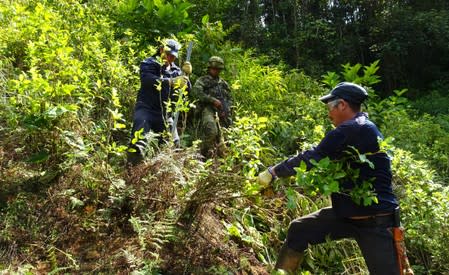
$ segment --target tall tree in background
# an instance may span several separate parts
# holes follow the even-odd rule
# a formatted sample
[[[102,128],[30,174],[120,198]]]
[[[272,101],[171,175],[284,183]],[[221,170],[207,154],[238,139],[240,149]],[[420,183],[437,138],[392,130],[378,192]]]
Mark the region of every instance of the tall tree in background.
[[[412,91],[425,90],[435,87],[443,90],[449,83],[449,3],[443,0],[425,1],[383,0],[379,1],[363,0],[268,0],[223,1],[211,0],[205,6],[203,0],[192,0],[198,15],[208,13],[212,20],[221,20],[226,28],[234,28],[230,38],[271,56],[274,62],[282,61],[294,68],[299,68],[314,76],[319,76],[328,70],[338,70],[340,65],[348,62],[368,64],[380,58],[381,67],[382,89],[386,93],[400,87],[409,87]],[[418,92],[410,94],[419,96]]]
[[[399,86],[409,87],[416,91],[412,95],[417,96],[422,95],[415,90],[438,89],[442,92],[449,84],[449,15],[448,4],[441,1],[429,1],[434,3],[432,7],[428,1],[412,1],[407,5],[403,4],[393,8],[388,16],[384,16],[377,21],[377,25],[372,27],[372,50],[375,54],[375,58],[382,60],[382,77],[385,81],[386,88],[390,90]]]

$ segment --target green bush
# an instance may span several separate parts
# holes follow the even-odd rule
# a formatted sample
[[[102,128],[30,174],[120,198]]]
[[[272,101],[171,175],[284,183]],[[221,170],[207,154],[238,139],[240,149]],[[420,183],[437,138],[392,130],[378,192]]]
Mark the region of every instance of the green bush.
[[[437,121],[445,116],[433,117],[429,114],[415,115],[416,111],[410,108],[406,99],[400,96],[393,96],[376,103],[369,106],[373,107],[376,120],[382,119],[380,126],[381,130],[385,136],[395,138],[394,144],[398,147],[408,151],[414,154],[415,158],[427,161],[443,181],[449,177],[449,132],[443,127],[445,122],[440,123]]]
[[[3,27],[1,31],[0,46],[1,54],[10,58],[14,67],[2,93],[2,98],[7,98],[2,113],[5,118],[9,136],[13,137],[17,147],[27,144],[25,158],[32,162],[48,162],[52,165],[63,162],[65,156],[77,156],[85,158],[102,147],[108,148],[115,153],[123,151],[113,138],[127,126],[123,113],[129,114],[127,107],[136,89],[136,76],[128,62],[134,63],[134,56],[121,57],[121,52],[129,47],[115,40],[110,21],[103,16],[101,6],[92,5],[90,9],[76,2],[38,3],[24,1],[0,7],[5,11],[1,18]],[[15,47],[17,51],[10,51],[10,47]]]
[[[433,91],[426,95],[414,100],[411,103],[414,108],[420,113],[426,113],[435,116],[442,114],[449,114],[449,97],[435,91]]]
[[[399,197],[402,211],[402,218],[403,224],[406,230],[406,239],[409,257],[411,257],[412,263],[423,266],[428,272],[444,273],[449,271],[446,262],[449,256],[449,248],[446,243],[449,238],[449,225],[448,221],[449,205],[449,187],[438,184],[435,174],[424,162],[414,160],[412,153],[395,148],[393,162],[394,179],[395,190]]]

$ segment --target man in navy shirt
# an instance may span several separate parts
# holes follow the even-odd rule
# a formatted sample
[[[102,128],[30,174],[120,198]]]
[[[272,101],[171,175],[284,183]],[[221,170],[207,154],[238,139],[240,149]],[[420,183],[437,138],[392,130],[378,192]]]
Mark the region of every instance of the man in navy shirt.
[[[359,178],[354,182],[347,179],[340,182],[340,188],[348,190],[366,180],[371,180],[373,190],[376,194],[378,202],[367,206],[356,204],[349,195],[341,192],[331,194],[332,207],[325,208],[291,222],[284,245],[281,249],[276,268],[290,272],[294,272],[299,266],[302,260],[304,251],[311,244],[325,243],[327,236],[331,239],[354,238],[357,242],[361,250],[371,274],[399,274],[392,234],[389,229],[394,225],[394,210],[398,207],[398,203],[392,190],[390,160],[386,154],[380,151],[378,140],[382,136],[375,124],[369,120],[367,114],[361,112],[361,105],[368,95],[365,89],[357,84],[342,82],[335,87],[329,94],[319,98],[322,102],[327,104],[329,117],[336,128],[328,133],[317,147],[303,152],[269,168],[258,176],[258,181],[263,185],[268,185],[277,177],[288,177],[296,174],[295,169],[303,160],[309,169],[313,168],[310,160],[318,161],[326,157],[334,161],[348,161],[347,152],[354,148],[361,154],[365,154],[374,167],[372,168],[366,163],[349,162],[351,168],[359,169]]]
[[[143,136],[150,131],[160,134],[165,130],[170,118],[166,115],[166,104],[169,99],[174,99],[174,89],[181,89],[189,85],[188,78],[182,75],[182,71],[174,62],[178,55],[181,46],[175,39],[166,39],[160,46],[157,53],[141,62],[140,67],[140,73],[141,87],[138,93],[134,113],[134,118],[131,138],[134,138],[136,131],[143,129],[141,136]],[[131,152],[128,156],[128,161],[132,164],[136,164],[142,159],[142,155],[139,149],[145,146],[144,140],[140,140],[130,146],[137,152]],[[186,62],[183,66],[183,70],[187,73],[191,73],[191,64]]]

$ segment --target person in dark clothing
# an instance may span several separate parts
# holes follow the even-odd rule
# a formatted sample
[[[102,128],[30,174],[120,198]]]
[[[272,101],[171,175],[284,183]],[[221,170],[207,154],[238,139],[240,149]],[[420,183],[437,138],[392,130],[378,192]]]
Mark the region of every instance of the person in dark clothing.
[[[258,176],[259,184],[268,185],[276,178],[296,175],[295,167],[299,167],[301,162],[305,162],[307,169],[313,169],[310,160],[318,161],[326,157],[334,161],[341,161],[350,162],[350,167],[359,169],[359,176],[355,183],[345,178],[341,183],[339,187],[347,190],[367,180],[372,180],[372,186],[377,198],[377,202],[367,206],[357,204],[352,200],[350,195],[340,192],[331,194],[332,207],[328,207],[300,218],[293,220],[290,224],[285,242],[281,249],[275,268],[290,272],[294,272],[302,262],[304,250],[310,245],[317,244],[325,242],[327,237],[334,240],[345,238],[354,238],[358,243],[371,274],[399,274],[392,234],[390,230],[394,223],[394,211],[398,206],[398,202],[392,190],[390,160],[386,153],[380,151],[378,140],[383,138],[375,124],[369,120],[367,114],[361,112],[361,105],[368,96],[366,90],[357,84],[342,82],[335,87],[329,94],[319,98],[322,102],[327,104],[329,111],[328,116],[336,128],[330,131],[324,138],[317,147],[303,152],[267,169]],[[361,154],[366,154],[370,162],[374,164],[374,169],[366,163],[353,163],[346,157],[349,150],[354,148]]]
[[[162,133],[170,122],[171,118],[166,112],[166,104],[169,99],[174,100],[174,90],[185,88],[189,89],[189,82],[188,77],[182,75],[182,71],[174,62],[178,55],[181,46],[175,39],[167,39],[161,45],[157,53],[141,62],[140,67],[140,73],[141,87],[138,93],[134,111],[133,124],[131,135],[132,142],[130,146],[133,150],[128,155],[128,161],[132,164],[138,164],[143,158],[141,149],[146,146],[144,140],[135,138],[137,131],[141,131],[140,136],[143,136],[151,131],[158,134]],[[191,73],[191,64],[183,64],[183,68],[190,66]],[[160,137],[159,142],[163,141]]]

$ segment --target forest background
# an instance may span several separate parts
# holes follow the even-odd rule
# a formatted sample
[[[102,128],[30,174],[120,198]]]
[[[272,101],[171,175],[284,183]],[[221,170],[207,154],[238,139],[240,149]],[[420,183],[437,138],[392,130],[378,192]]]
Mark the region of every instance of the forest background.
[[[0,268],[4,274],[67,273],[199,274],[268,274],[272,269],[290,220],[330,204],[327,195],[304,187],[294,178],[277,181],[272,189],[262,190],[253,178],[266,167],[317,143],[332,127],[318,98],[340,81],[352,81],[366,86],[370,95],[367,110],[386,138],[384,144],[393,159],[394,189],[401,202],[409,258],[417,274],[447,274],[449,270],[449,220],[449,94],[449,3],[445,1],[344,1],[126,0],[56,1],[0,0],[0,243]],[[179,62],[185,59],[185,46],[193,40],[193,82],[205,72],[207,60],[212,55],[222,56],[227,64],[222,76],[230,83],[235,103],[233,126],[225,130],[228,149],[226,157],[205,161],[199,155],[194,131],[188,128],[194,102],[178,102],[177,107],[184,115],[180,128],[183,141],[181,150],[169,144],[147,146],[145,163],[129,171],[125,164],[135,98],[140,85],[138,66],[143,59],[155,53],[158,39],[176,37],[184,46]],[[311,247],[307,251],[302,274],[367,274],[366,266],[355,241],[345,240]],[[325,173],[308,174],[325,190],[328,183],[334,181],[331,164],[321,163],[319,169]]]

